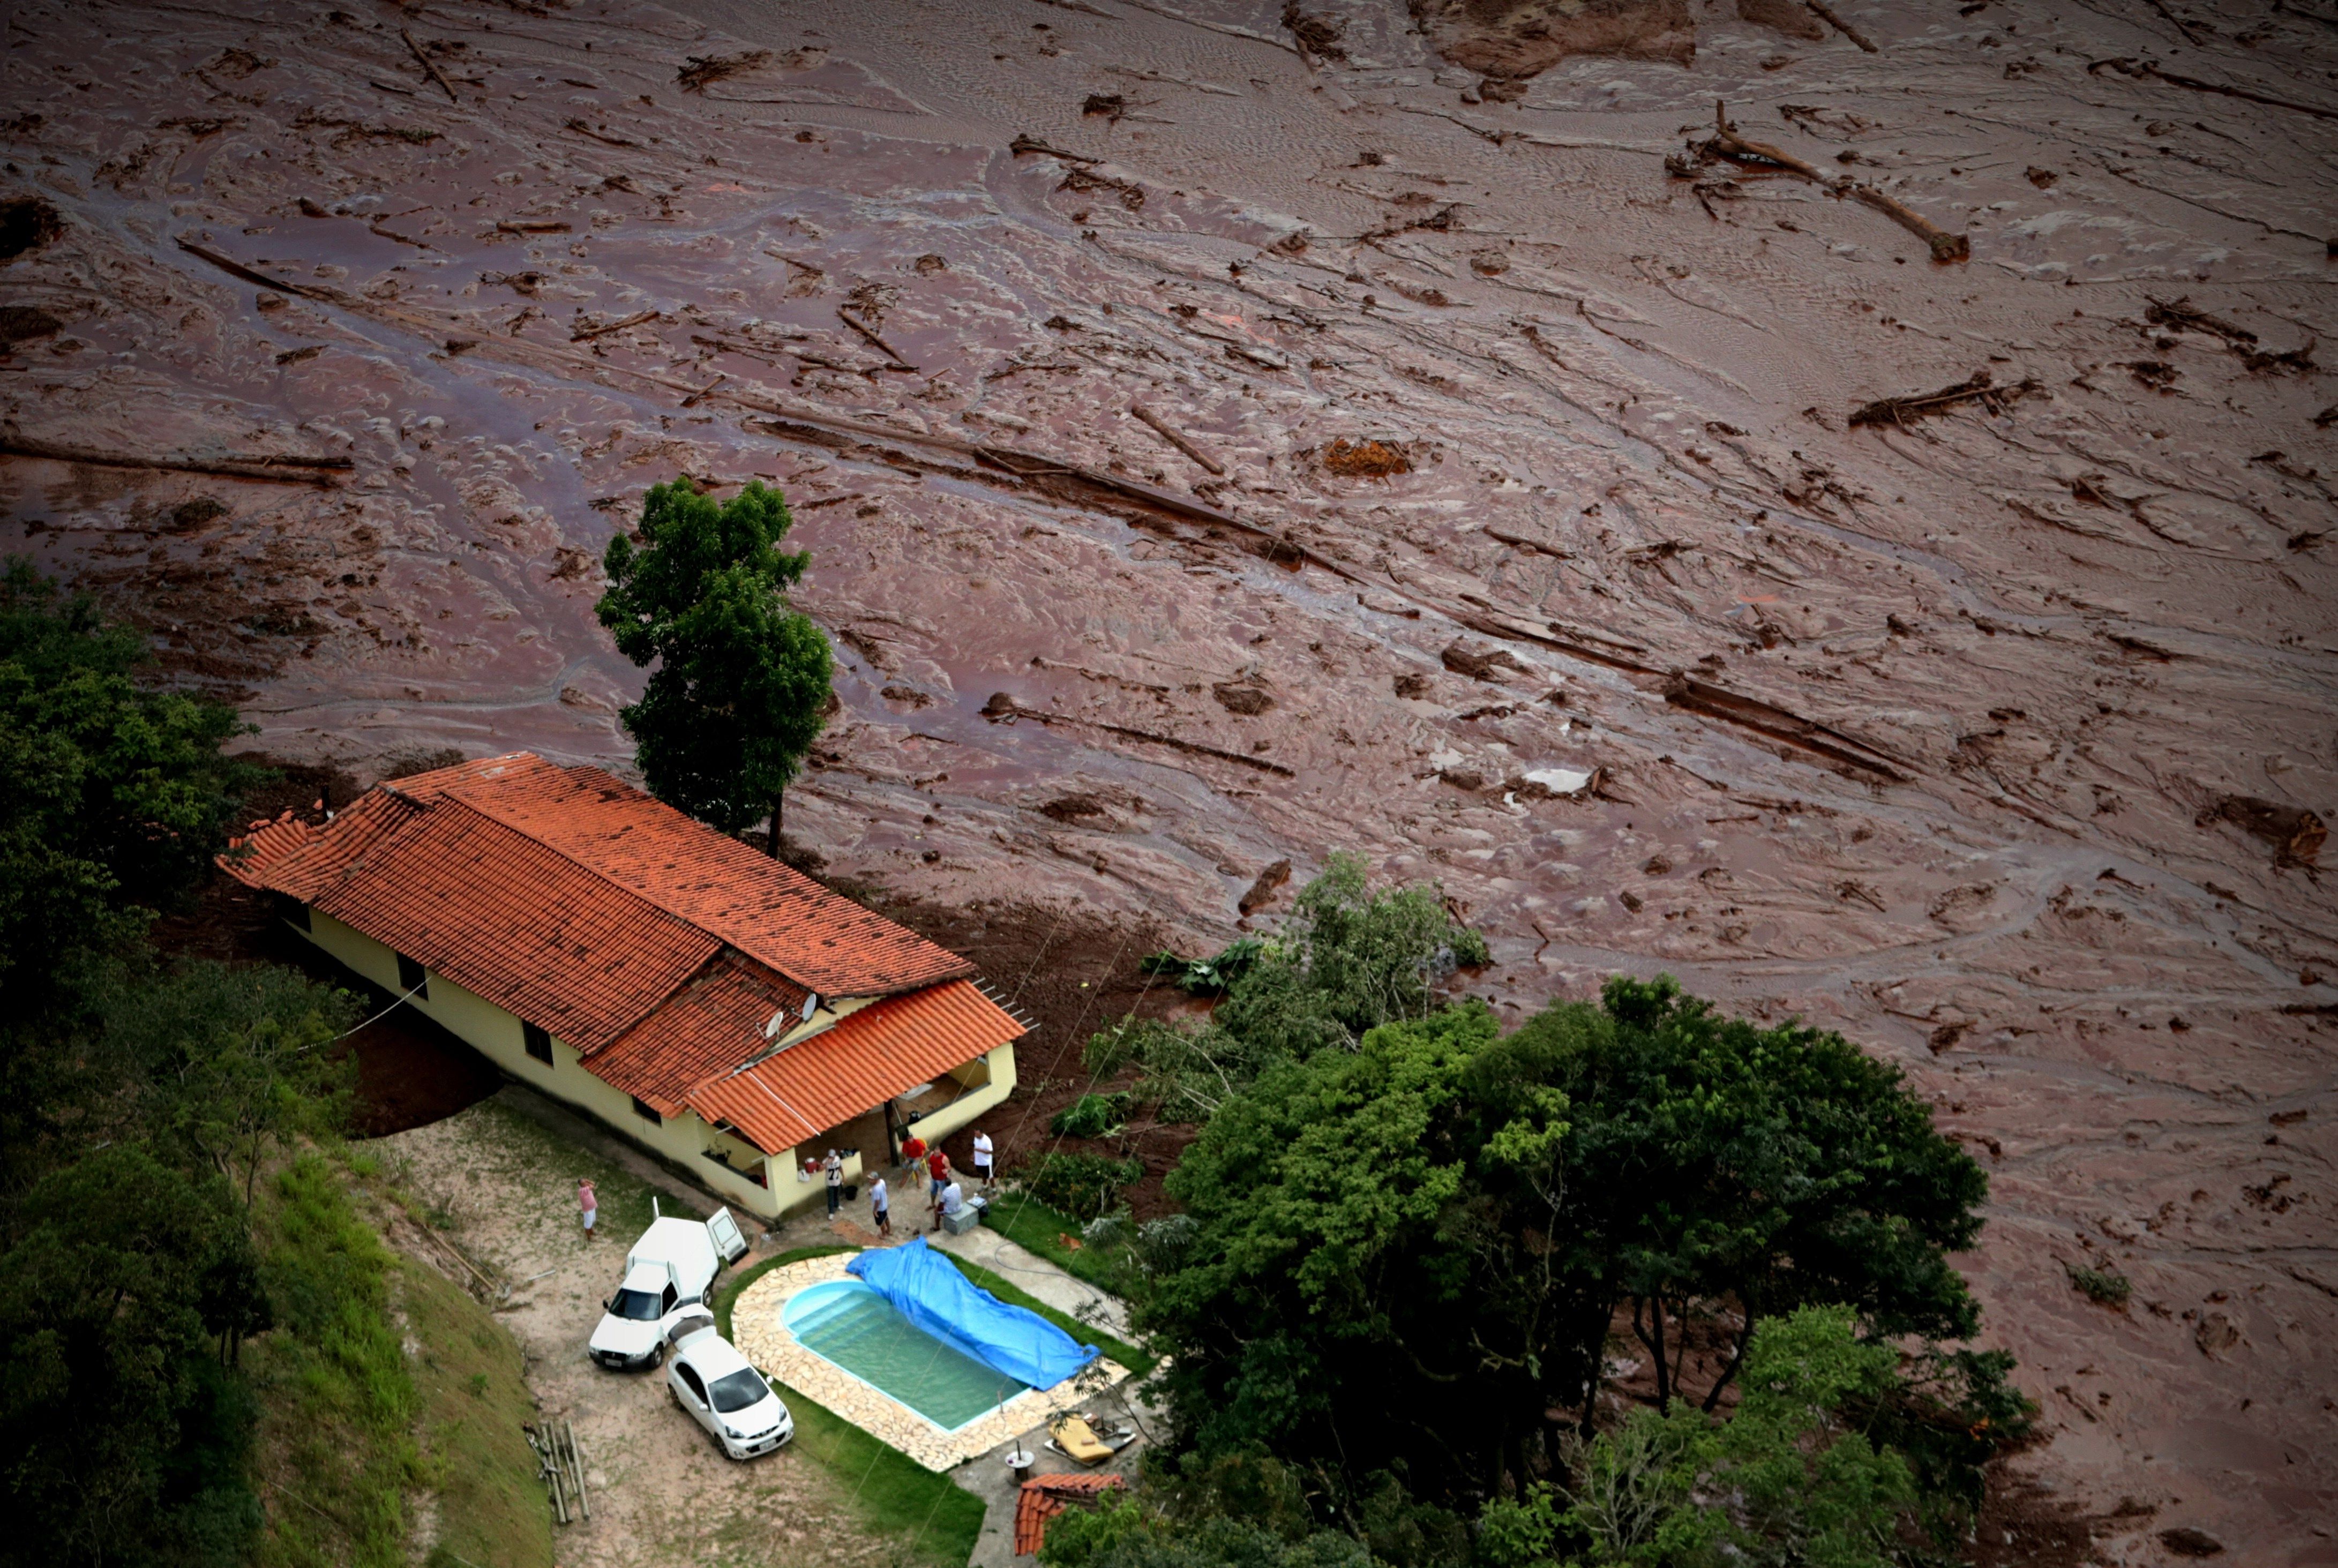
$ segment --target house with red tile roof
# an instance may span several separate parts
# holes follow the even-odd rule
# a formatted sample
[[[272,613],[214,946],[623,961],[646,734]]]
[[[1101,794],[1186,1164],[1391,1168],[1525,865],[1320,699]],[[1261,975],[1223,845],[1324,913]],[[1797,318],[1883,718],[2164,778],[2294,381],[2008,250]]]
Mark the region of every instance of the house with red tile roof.
[[[1001,1102],[1016,1085],[1014,1044],[1027,1026],[983,986],[966,960],[595,768],[559,766],[525,751],[466,763],[380,785],[320,827],[288,818],[254,826],[219,862],[237,880],[273,895],[286,921],[345,967],[449,1029],[515,1078],[597,1119],[739,1205],[768,1218],[821,1197],[824,1181],[802,1179],[804,1162],[838,1149],[849,1182],[889,1160],[911,1133],[933,1142]]]

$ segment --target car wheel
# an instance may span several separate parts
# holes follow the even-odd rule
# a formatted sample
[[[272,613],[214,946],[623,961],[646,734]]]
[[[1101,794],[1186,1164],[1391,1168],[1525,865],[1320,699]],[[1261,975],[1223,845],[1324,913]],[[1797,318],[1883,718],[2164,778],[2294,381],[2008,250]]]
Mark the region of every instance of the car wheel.
[[[653,1349],[647,1364],[650,1369],[655,1369],[661,1367],[664,1359],[665,1352],[665,1348],[662,1345]]]

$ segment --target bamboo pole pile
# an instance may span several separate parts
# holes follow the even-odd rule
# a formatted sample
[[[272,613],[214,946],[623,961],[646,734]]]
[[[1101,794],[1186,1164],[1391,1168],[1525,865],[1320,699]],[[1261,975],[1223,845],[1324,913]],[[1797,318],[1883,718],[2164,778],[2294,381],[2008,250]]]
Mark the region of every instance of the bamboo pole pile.
[[[524,1424],[523,1432],[539,1461],[539,1476],[546,1485],[548,1496],[558,1522],[565,1526],[574,1518],[590,1521],[590,1505],[581,1455],[571,1421],[564,1417],[559,1423]]]

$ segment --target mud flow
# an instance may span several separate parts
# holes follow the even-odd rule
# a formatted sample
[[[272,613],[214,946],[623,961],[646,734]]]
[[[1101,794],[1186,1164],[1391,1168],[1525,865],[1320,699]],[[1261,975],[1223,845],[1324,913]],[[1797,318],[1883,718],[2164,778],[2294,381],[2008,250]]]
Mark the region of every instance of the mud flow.
[[[1733,1009],[1837,1026],[1901,1063],[1995,1181],[1974,1280],[2054,1435],[2027,1460],[2045,1496],[2105,1519],[2097,1552],[2143,1562],[2181,1526],[2251,1562],[2336,1561],[2331,1071],[2338,921],[2320,878],[2338,742],[2333,340],[2338,29],[2294,5],[1561,5],[1246,0],[261,5],[19,6],[5,68],[0,548],[28,553],[139,618],[182,677],[238,692],[269,753],[368,778],[416,751],[513,750],[625,766],[615,711],[639,682],[593,623],[600,552],[655,480],[781,485],[815,563],[802,601],[835,638],[841,703],[788,821],[830,870],[930,906],[1045,900],[1213,942],[1275,914],[1332,848],[1442,886],[1489,935],[1498,965],[1470,986],[1513,1017],[1617,970],[1667,970]],[[2124,1313],[2071,1288],[2082,1266],[2135,1281]]]

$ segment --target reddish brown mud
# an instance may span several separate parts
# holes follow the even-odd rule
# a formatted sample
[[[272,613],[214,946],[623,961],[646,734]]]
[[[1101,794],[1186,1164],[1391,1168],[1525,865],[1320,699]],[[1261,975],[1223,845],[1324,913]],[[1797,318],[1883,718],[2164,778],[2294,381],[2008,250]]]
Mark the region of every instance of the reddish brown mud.
[[[1831,5],[1875,51],[1774,7],[1694,4],[1685,63],[1576,54],[1488,83],[1468,42],[1367,0],[1063,0],[1048,5],[243,5],[26,6],[12,13],[3,198],[25,198],[0,274],[11,347],[0,372],[8,440],[0,548],[26,550],[140,615],[187,675],[241,691],[269,750],[368,776],[420,748],[626,761],[614,713],[639,685],[592,622],[599,551],[657,478],[780,482],[816,563],[802,600],[837,638],[842,706],[787,819],[831,871],[929,906],[1037,902],[1221,941],[1269,866],[1293,868],[1252,918],[1270,922],[1331,848],[1356,848],[1388,877],[1437,877],[1490,936],[1498,966],[1473,985],[1512,1017],[1616,970],[1668,970],[1734,1008],[1837,1025],[1901,1063],[1993,1174],[1991,1225],[1969,1269],[2054,1439],[2018,1463],[2116,1562],[2155,1562],[2189,1528],[2252,1563],[2338,1562],[2332,1063],[2338,928],[2305,814],[2333,811],[2338,388],[2314,361],[2332,338],[2338,29],[2294,5]],[[1970,245],[1945,266],[1888,213],[1759,161],[1702,153],[1719,99],[1744,137],[1851,177]],[[2077,1265],[2133,1280],[2123,1313],[2071,1288]],[[1922,402],[1985,371],[2005,396]]]

